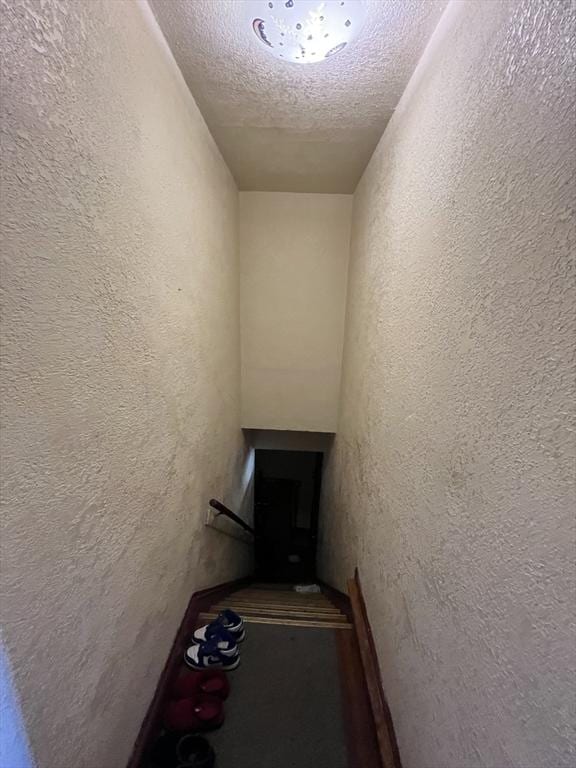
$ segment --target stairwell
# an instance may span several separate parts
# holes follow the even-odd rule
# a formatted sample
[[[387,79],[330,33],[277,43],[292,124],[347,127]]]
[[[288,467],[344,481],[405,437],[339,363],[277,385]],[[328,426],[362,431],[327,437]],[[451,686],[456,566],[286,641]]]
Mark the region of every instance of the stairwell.
[[[417,0],[405,3],[368,1],[373,19],[363,40],[310,69],[273,61],[254,33],[243,7],[279,2],[227,0],[204,0],[1,0],[0,51],[2,112],[1,291],[1,665],[12,712],[0,701],[0,768],[126,768],[151,768],[149,749],[164,727],[163,708],[173,692],[193,630],[229,606],[243,615],[247,629],[222,728],[209,734],[218,756],[217,768],[400,768],[392,713],[404,764],[410,768],[514,767],[573,768],[576,742],[571,671],[576,669],[574,582],[574,289],[574,4],[555,0]],[[255,453],[260,450],[323,452],[321,501],[309,515],[309,534],[284,554],[282,579],[295,581],[300,563],[331,586],[312,596],[262,581],[275,577],[258,563]],[[206,502],[214,494],[235,509],[236,533],[208,522]],[[212,127],[209,98],[222,116]]]
[[[288,588],[267,588],[263,585],[254,584],[230,594],[198,618],[200,624],[212,619],[222,608],[229,607],[243,616],[247,634],[241,649],[242,660],[239,669],[230,674],[232,690],[224,726],[210,737],[222,766],[232,765],[242,768],[288,768],[292,766],[324,766],[332,768],[348,768],[344,722],[343,699],[339,679],[337,635],[350,632],[350,621],[325,594],[298,594]]]
[[[206,734],[216,753],[218,768],[400,768],[391,750],[389,759],[379,748],[378,717],[370,700],[370,687],[360,649],[365,628],[349,597],[324,585],[320,592],[302,593],[295,590],[294,585],[255,582],[223,585],[193,596],[130,762],[130,768],[163,768],[153,757],[155,741],[165,732],[163,714],[180,677],[190,674],[183,658],[193,630],[215,619],[226,607],[242,615],[247,635],[240,646],[240,665],[228,674],[231,692],[225,703],[225,719],[222,726]]]

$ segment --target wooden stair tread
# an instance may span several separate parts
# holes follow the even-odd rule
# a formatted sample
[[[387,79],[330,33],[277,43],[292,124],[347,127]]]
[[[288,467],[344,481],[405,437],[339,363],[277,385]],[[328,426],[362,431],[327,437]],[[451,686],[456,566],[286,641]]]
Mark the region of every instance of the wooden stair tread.
[[[328,615],[305,612],[299,612],[298,610],[284,611],[276,611],[273,609],[248,609],[241,610],[240,615],[244,618],[251,616],[268,616],[274,618],[296,618],[304,620],[310,620],[334,622],[348,622],[347,617],[342,614]],[[210,609],[216,616],[218,612],[214,606]]]
[[[252,608],[290,611],[293,610],[305,612],[316,612],[328,615],[340,615],[341,611],[334,607],[323,607],[307,606],[289,605],[273,603],[256,603],[247,601],[241,602],[224,601],[211,607],[223,610],[227,607],[240,612],[244,609],[254,609]]]
[[[281,597],[295,597],[300,598],[303,600],[329,600],[323,592],[287,592],[280,589],[276,590],[272,589],[237,589],[230,593],[232,595],[236,595],[240,594],[247,595],[278,595]]]
[[[348,622],[320,621],[309,619],[299,619],[247,616],[244,619],[245,623],[265,624],[287,626],[308,627],[334,629],[350,630],[351,626]],[[200,614],[200,620],[203,624],[211,621],[218,615],[213,613]]]
[[[319,594],[302,594],[291,592],[281,592],[265,591],[257,592],[242,590],[238,590],[230,594],[233,595],[242,595],[251,597],[268,599],[269,598],[301,600],[316,601],[322,601],[331,602],[325,595]]]
[[[319,608],[335,608],[334,604],[329,602],[321,603],[314,603],[301,600],[275,600],[273,597],[268,600],[256,600],[251,597],[230,597],[227,599],[229,603],[243,604],[250,603],[250,605],[282,605],[302,607]]]

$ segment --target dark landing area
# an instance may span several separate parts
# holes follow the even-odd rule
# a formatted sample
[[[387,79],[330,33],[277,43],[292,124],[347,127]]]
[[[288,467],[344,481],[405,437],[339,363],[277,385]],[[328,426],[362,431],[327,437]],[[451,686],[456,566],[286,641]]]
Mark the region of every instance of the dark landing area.
[[[256,574],[259,581],[292,582],[313,581],[316,570],[315,565],[322,464],[322,453],[299,451],[264,450],[257,449],[255,455],[254,519]]]
[[[222,728],[207,735],[217,754],[217,768],[348,768],[337,652],[336,631],[324,629],[248,624],[246,641],[241,646],[242,660],[239,668],[230,673],[231,694],[226,704],[226,720]]]

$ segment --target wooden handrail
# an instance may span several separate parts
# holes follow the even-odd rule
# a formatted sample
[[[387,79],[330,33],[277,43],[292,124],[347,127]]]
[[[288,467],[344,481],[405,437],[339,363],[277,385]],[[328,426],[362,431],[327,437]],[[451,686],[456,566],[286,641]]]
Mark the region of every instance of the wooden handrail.
[[[218,515],[223,515],[228,518],[253,535],[255,534],[254,529],[237,515],[216,499],[212,499],[208,502],[210,506],[217,511]]]

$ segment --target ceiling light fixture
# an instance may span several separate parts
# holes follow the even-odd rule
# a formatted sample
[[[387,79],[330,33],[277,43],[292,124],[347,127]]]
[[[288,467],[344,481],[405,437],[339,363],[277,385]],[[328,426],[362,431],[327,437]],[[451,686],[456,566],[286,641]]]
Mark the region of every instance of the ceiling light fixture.
[[[322,62],[345,49],[358,36],[365,21],[366,13],[363,0],[249,0],[250,23],[257,38],[273,56],[283,61],[301,64]]]

